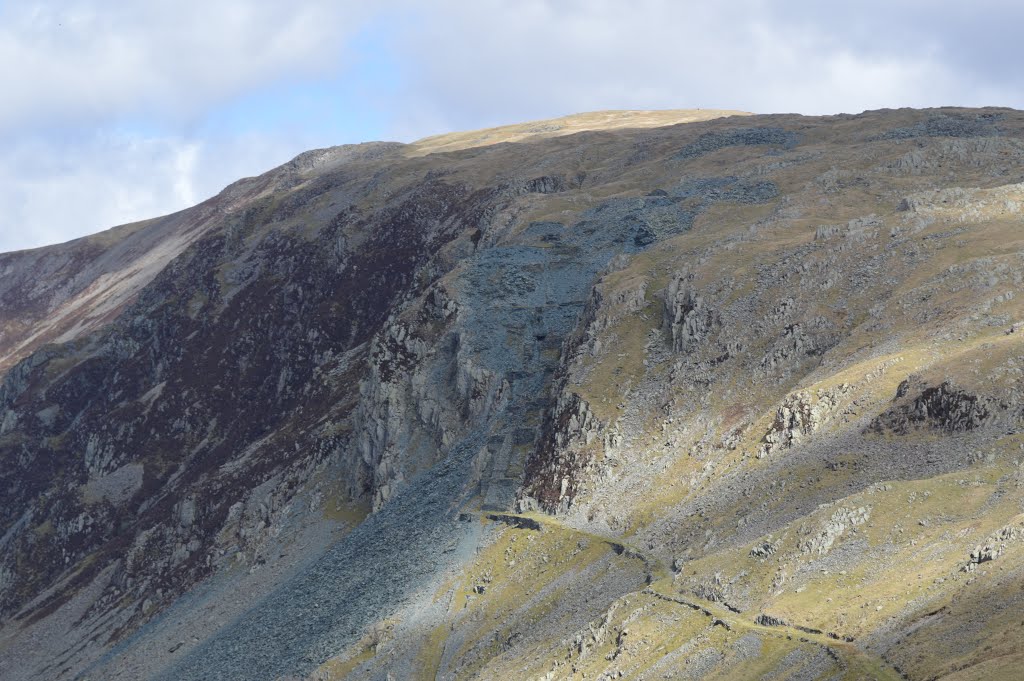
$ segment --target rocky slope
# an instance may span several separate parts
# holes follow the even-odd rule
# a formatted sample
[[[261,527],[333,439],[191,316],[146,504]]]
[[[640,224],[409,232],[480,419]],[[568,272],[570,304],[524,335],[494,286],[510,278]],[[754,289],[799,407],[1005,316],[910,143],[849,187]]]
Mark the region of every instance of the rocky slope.
[[[57,247],[0,256],[0,668],[2,679],[153,679],[1013,678],[1024,659],[1024,628],[1018,622],[1024,583],[1024,402],[1024,309],[1024,114],[1015,111],[942,109],[821,117],[739,115],[735,112],[606,112],[399,144],[370,144],[311,152],[185,212]]]

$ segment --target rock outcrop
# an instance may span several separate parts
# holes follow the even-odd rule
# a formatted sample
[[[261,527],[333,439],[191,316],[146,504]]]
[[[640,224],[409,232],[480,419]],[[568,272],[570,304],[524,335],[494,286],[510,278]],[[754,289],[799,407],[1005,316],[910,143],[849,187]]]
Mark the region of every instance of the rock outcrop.
[[[841,405],[843,399],[851,390],[851,386],[846,383],[831,389],[819,389],[813,396],[803,390],[789,395],[778,408],[771,425],[763,437],[757,453],[759,459],[781,450],[794,446],[816,431],[834,415]]]
[[[994,418],[996,407],[991,400],[967,392],[947,381],[937,386],[925,387],[917,395],[908,395],[913,383],[908,379],[899,386],[895,397],[903,403],[894,406],[872,421],[869,428],[877,433],[890,432],[899,435],[906,435],[916,428],[930,428],[952,433],[968,432],[984,426]]]
[[[712,332],[716,322],[714,312],[702,296],[695,292],[687,283],[683,275],[673,280],[667,291],[666,320],[671,334],[673,351],[681,352],[705,342]]]

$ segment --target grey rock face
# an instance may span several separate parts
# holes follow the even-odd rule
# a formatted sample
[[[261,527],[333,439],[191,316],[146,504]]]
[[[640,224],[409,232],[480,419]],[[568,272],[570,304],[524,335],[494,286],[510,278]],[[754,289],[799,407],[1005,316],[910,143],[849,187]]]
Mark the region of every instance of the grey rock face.
[[[850,391],[850,386],[844,384],[832,390],[820,391],[814,396],[802,391],[789,395],[777,411],[774,421],[765,435],[758,451],[758,458],[762,458],[782,449],[789,448],[800,442],[805,437],[815,432],[837,411],[844,395]]]
[[[949,114],[937,114],[922,122],[917,123],[912,126],[893,129],[883,134],[881,139],[894,140],[912,139],[920,137],[954,137],[963,138],[982,137],[999,135],[998,123],[1001,117],[997,114],[986,113],[972,116]]]
[[[869,520],[871,508],[859,507],[855,509],[843,508],[836,511],[819,531],[800,543],[801,552],[820,556],[826,554],[831,548],[837,539],[850,530],[864,524]]]
[[[708,305],[703,297],[698,294],[688,285],[682,276],[673,280],[668,289],[666,299],[666,319],[672,339],[673,349],[677,352],[682,352],[706,341],[716,322],[714,312]]]
[[[575,327],[568,323],[563,329],[565,340],[558,372],[554,377],[554,403],[545,413],[539,440],[527,463],[526,484],[520,497],[519,508],[539,507],[549,511],[568,508],[579,491],[583,472],[593,469],[592,457],[577,445],[588,445],[609,426],[589,416],[589,407],[567,385],[585,356],[601,353],[601,333],[615,321],[605,310],[609,306],[620,311],[641,309],[646,303],[646,287],[629,291],[624,299],[604,300],[596,288],[601,276],[613,274],[618,258],[648,248],[657,241],[688,231],[697,217],[718,203],[759,204],[777,196],[777,187],[770,181],[731,177],[686,179],[667,189],[636,199],[612,199],[585,213],[570,237],[576,243],[575,254],[588,256],[585,261],[589,284],[578,292]],[[683,277],[678,278],[667,293],[666,323],[673,338],[678,338],[679,349],[687,347],[687,334],[705,336],[713,325],[713,312],[689,293]],[[622,440],[616,432],[608,431],[605,438],[606,446],[613,447]]]
[[[771,127],[758,127],[756,128],[739,128],[721,132],[707,133],[678,152],[677,157],[681,159],[690,159],[705,155],[721,149],[733,146],[777,146],[788,149],[794,147],[799,140],[799,136],[792,132],[781,128]]]

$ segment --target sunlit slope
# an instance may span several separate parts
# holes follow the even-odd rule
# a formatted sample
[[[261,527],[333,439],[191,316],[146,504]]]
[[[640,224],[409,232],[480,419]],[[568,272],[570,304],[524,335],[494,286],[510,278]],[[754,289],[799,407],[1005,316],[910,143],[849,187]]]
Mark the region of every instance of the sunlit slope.
[[[408,152],[417,155],[454,151],[475,147],[497,144],[539,140],[589,131],[600,131],[637,130],[710,120],[723,117],[751,115],[740,111],[710,109],[650,110],[611,110],[570,115],[559,118],[502,126],[472,131],[442,134],[421,139],[409,145]]]

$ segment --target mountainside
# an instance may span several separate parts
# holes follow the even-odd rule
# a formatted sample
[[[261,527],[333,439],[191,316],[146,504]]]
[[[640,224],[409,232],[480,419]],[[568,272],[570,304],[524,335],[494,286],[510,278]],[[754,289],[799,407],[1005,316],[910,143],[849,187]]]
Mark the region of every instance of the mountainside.
[[[261,177],[237,182],[216,197],[188,210],[161,218],[115,228],[103,233],[55,246],[0,255],[0,370],[6,370],[37,348],[49,342],[64,343],[111,322],[166,265],[231,212],[261,196],[288,188],[301,181],[302,157]]]
[[[698,679],[1016,679],[1024,662],[1024,400],[1024,308],[1024,111],[941,109],[811,117],[715,111],[604,112],[402,143],[374,143],[312,151],[189,210],[54,247],[0,255],[0,679]]]

